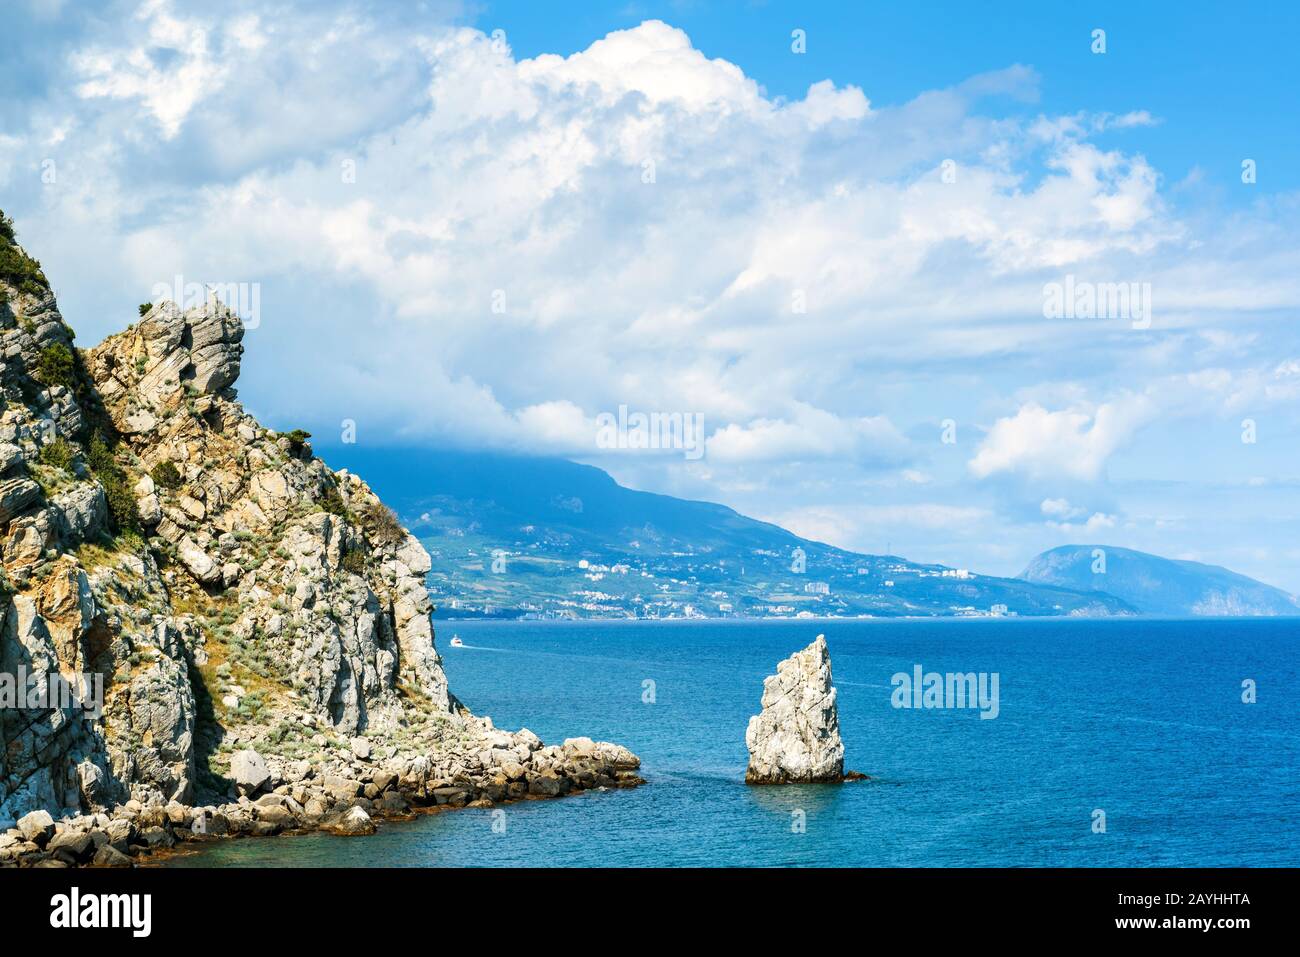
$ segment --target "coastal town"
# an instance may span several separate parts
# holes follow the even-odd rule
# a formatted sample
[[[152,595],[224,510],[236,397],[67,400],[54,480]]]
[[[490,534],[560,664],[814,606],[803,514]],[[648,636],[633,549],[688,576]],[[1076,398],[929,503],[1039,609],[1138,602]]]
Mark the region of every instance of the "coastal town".
[[[868,556],[822,547],[812,556],[803,549],[755,549],[732,555],[679,551],[639,555],[633,546],[613,558],[582,557],[520,543],[509,549],[465,535],[421,539],[433,558],[428,590],[438,619],[677,619],[871,617],[923,616],[996,617],[1017,615],[1015,603],[999,595],[1002,579],[980,576],[967,570],[917,564],[893,556]]]

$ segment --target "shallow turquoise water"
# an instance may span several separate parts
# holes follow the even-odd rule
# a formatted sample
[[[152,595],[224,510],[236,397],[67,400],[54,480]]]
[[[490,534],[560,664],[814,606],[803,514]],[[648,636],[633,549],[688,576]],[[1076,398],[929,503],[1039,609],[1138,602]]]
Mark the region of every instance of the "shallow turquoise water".
[[[788,865],[915,866],[1300,865],[1300,620],[999,620],[973,621],[459,623],[441,625],[438,639],[454,691],[475,713],[491,715],[500,727],[528,726],[549,743],[582,734],[623,743],[641,755],[647,787],[505,806],[505,832],[493,832],[492,811],[470,809],[387,826],[364,840],[317,835],[221,843],[173,865],[310,866]],[[821,633],[830,644],[848,767],[871,774],[870,782],[838,786],[746,787],[744,731],[774,664]],[[918,664],[926,670],[999,673],[1000,714],[983,721],[976,710],[905,710],[892,708],[890,678]],[[1258,703],[1242,703],[1242,680],[1257,682]],[[1093,810],[1105,810],[1106,834],[1092,833]],[[654,703],[643,701],[646,680],[654,682]],[[454,631],[468,647],[447,647]],[[792,828],[802,810],[805,831]]]

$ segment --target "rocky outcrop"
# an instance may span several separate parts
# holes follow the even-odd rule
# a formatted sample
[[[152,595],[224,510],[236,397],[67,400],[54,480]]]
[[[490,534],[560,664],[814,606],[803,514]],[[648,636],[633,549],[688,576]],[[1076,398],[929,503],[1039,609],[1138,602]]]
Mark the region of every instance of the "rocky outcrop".
[[[95,377],[101,393],[110,403],[129,395],[135,400],[117,424],[125,433],[136,434],[153,430],[168,399],[186,387],[203,395],[218,394],[235,383],[239,373],[244,330],[239,318],[216,300],[184,312],[170,301],[154,304],[143,315],[132,336],[116,343],[116,348],[99,352],[100,365]]]
[[[771,784],[839,782],[844,780],[844,747],[840,736],[835,689],[832,684],[830,657],[824,635],[819,635],[813,643],[778,664],[776,673],[765,679],[760,713],[750,719],[745,737],[750,756],[745,782],[753,784]]]
[[[92,841],[59,845],[57,859],[67,863],[185,840],[198,808],[242,808],[259,795],[280,795],[276,811],[231,811],[236,834],[337,823],[364,832],[356,806],[370,818],[401,804],[437,806],[475,800],[506,800],[635,782],[635,758],[609,744],[575,755],[497,731],[451,696],[434,640],[426,582],[430,557],[359,477],[331,469],[313,456],[303,434],[270,432],[243,410],[234,391],[245,337],[240,319],[217,300],[186,311],[167,301],[146,306],[138,323],[89,350],[78,350],[38,269],[19,283],[0,275],[0,827],[0,862],[34,863],[53,852],[15,826],[33,811],[46,811]],[[75,700],[5,700],[3,678],[22,674],[38,685],[51,676],[99,683],[97,709]]]

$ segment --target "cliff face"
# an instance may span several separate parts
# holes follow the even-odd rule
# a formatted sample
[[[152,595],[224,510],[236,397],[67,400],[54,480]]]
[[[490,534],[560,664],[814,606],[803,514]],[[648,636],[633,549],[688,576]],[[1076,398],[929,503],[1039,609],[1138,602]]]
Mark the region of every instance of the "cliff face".
[[[133,799],[142,805],[232,800],[242,768],[231,769],[232,757],[256,749],[272,763],[262,787],[358,771],[358,761],[389,763],[393,779],[417,771],[414,790],[493,769],[493,747],[524,767],[541,745],[534,736],[511,736],[468,714],[451,695],[434,642],[424,581],[430,557],[362,480],[314,459],[302,435],[271,433],[243,411],[234,394],[245,332],[238,318],[217,301],[183,313],[169,301],[150,305],[135,325],[88,351],[78,351],[37,264],[26,258],[0,215],[0,396],[0,557],[2,561],[0,654],[0,731],[0,832],[35,808],[58,816],[106,810]],[[87,689],[102,686],[102,712],[13,696],[24,675],[30,691],[55,673]]]

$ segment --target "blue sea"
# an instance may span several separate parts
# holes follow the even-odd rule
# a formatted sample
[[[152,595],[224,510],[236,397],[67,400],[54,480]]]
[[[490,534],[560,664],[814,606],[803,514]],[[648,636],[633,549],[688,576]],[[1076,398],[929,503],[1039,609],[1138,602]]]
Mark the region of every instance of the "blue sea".
[[[384,826],[376,837],[350,839],[322,835],[225,842],[170,862],[174,866],[1074,866],[1255,866],[1300,865],[1300,619],[1145,620],[990,619],[667,622],[441,622],[439,644],[454,692],[473,710],[505,728],[529,727],[549,743],[580,734],[625,744],[642,757],[643,788],[505,805],[504,829],[493,829],[493,810],[468,809]],[[746,721],[758,711],[764,675],[823,632],[830,646],[848,768],[865,772],[870,781],[843,785],[752,787],[744,785]],[[918,666],[928,671],[999,674],[999,716],[982,720],[977,709],[899,709],[891,706],[891,676]],[[1257,702],[1242,702],[1245,680],[1255,682]],[[448,647],[455,632],[467,647]]]

